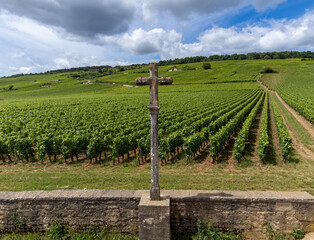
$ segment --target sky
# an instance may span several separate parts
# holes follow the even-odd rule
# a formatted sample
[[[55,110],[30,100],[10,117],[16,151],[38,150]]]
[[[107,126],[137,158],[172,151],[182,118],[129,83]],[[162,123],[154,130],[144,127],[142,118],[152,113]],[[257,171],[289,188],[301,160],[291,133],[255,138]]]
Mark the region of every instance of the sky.
[[[216,54],[225,54],[276,51],[314,51],[314,0],[308,0],[88,0],[0,0],[0,77],[14,74],[43,72],[50,70],[84,66],[111,65],[125,65],[193,56],[208,56]]]

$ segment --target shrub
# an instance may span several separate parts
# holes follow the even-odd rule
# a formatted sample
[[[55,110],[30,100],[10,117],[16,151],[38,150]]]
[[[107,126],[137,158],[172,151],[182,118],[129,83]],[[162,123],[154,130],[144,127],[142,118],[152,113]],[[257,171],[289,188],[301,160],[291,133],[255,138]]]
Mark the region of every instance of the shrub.
[[[303,239],[305,235],[305,232],[301,229],[297,229],[299,228],[295,229],[294,230],[291,234],[295,239]]]
[[[190,65],[186,65],[182,68],[185,70],[196,70],[196,68],[194,67],[188,66]]]
[[[22,214],[20,210],[20,208],[18,208],[18,209],[11,217],[13,224],[16,229],[20,229],[24,226],[25,222],[24,224],[24,219]]]
[[[192,239],[203,240],[240,240],[244,239],[244,236],[240,233],[237,232],[233,230],[224,232],[220,231],[218,228],[214,227],[214,223],[212,221],[208,224],[206,224],[202,221],[198,220],[197,225],[197,237]]]
[[[211,69],[211,64],[209,62],[205,62],[204,64],[203,62],[203,69],[208,70],[206,69]]]
[[[48,236],[50,239],[55,240],[59,240],[66,239],[66,237],[69,232],[68,233],[68,228],[60,223],[56,221],[54,221],[50,227],[49,229]]]
[[[301,229],[294,229],[294,231],[290,234],[286,234],[279,232],[275,231],[269,223],[267,226],[266,239],[269,240],[294,240],[303,239],[305,235],[304,231]]]
[[[279,73],[277,71],[272,69],[273,68],[267,67],[265,68],[264,69],[261,73]]]

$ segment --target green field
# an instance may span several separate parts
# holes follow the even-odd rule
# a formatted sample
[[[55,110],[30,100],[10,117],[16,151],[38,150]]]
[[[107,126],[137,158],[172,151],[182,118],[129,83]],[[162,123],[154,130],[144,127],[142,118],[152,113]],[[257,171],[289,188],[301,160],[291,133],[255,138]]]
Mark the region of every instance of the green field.
[[[19,76],[0,79],[0,165],[0,190],[5,191],[68,189],[148,189],[150,181],[149,148],[149,113],[146,107],[149,103],[149,86],[135,87],[135,78],[148,76],[148,65],[121,68],[113,68],[109,74],[107,69],[102,71],[94,69],[80,71]],[[268,157],[273,159],[271,164],[264,164],[254,149],[259,139],[252,132],[258,127],[257,117],[264,107],[264,91],[255,80],[260,80],[280,94],[288,102],[289,98],[300,105],[305,101],[307,105],[306,111],[294,108],[309,115],[313,114],[314,90],[313,83],[314,61],[294,59],[286,60],[247,60],[210,62],[212,68],[206,71],[202,67],[203,63],[194,63],[175,65],[182,71],[168,72],[174,65],[159,67],[159,76],[168,76],[174,78],[173,86],[159,86],[159,103],[161,107],[159,120],[160,154],[163,165],[160,170],[160,180],[161,188],[168,189],[282,190],[286,191],[295,190],[313,192],[314,182],[312,174],[314,165],[312,160],[299,156],[293,148],[287,158],[287,163],[283,162],[279,150],[271,144],[268,150]],[[233,158],[235,140],[242,126],[249,126],[247,130],[243,130],[245,138],[241,141],[244,149],[237,159]],[[279,72],[272,74],[260,74],[267,66]],[[311,138],[304,138],[304,144],[310,146]],[[255,113],[250,115],[251,121],[243,124],[253,109]]]

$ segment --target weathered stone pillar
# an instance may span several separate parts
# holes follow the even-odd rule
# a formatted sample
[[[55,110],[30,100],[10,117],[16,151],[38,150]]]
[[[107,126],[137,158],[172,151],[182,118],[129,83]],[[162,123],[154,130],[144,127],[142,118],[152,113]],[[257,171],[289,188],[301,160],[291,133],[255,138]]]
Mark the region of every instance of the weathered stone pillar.
[[[159,157],[158,148],[158,115],[160,107],[158,106],[149,106],[148,108],[150,112],[151,122],[151,178],[150,199],[153,200],[160,200],[160,189],[159,183],[158,162]]]

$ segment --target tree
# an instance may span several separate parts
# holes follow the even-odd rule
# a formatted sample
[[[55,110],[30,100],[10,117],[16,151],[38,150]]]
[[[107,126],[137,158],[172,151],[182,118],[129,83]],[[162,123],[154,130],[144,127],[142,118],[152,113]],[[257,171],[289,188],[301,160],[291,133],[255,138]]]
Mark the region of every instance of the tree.
[[[211,69],[211,64],[209,62],[205,62],[204,64],[203,62],[203,69],[208,70],[206,69]]]
[[[232,54],[230,57],[231,60],[238,60],[239,58],[238,54]]]
[[[278,72],[270,67],[267,67],[263,69],[264,70],[260,72],[262,73],[276,73]]]
[[[265,55],[264,58],[266,60],[268,60],[272,58],[268,55]]]

